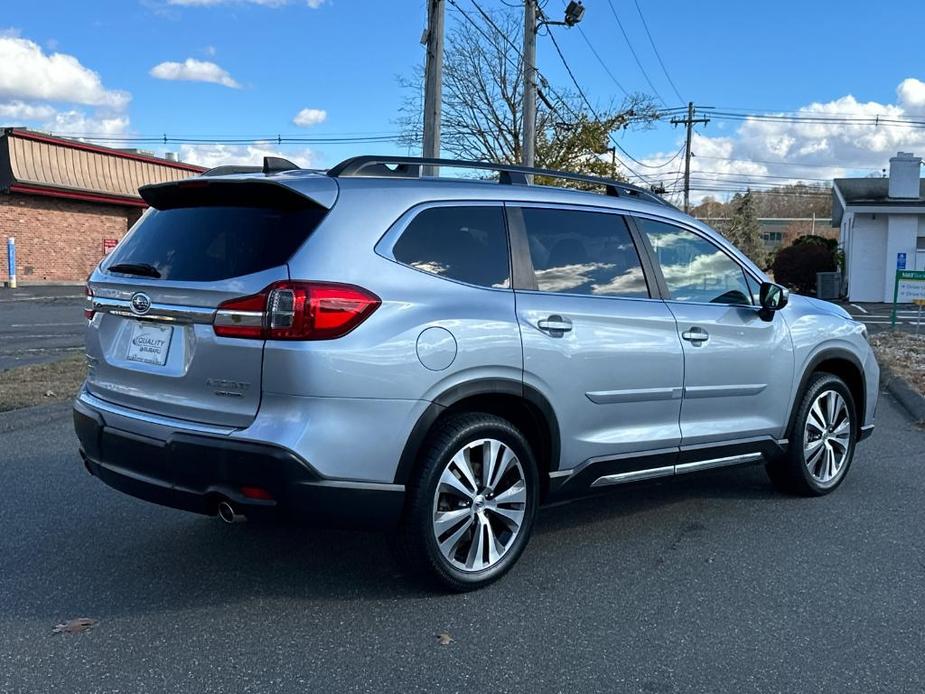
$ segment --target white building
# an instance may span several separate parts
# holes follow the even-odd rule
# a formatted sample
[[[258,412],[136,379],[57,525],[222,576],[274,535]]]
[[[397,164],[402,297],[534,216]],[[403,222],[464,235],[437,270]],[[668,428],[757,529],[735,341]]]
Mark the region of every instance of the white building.
[[[845,268],[848,298],[855,302],[892,302],[896,269],[925,270],[925,182],[920,178],[921,158],[900,151],[890,162],[889,178],[865,178],[835,179],[833,189],[833,204],[832,225],[840,227],[840,241],[845,253]]]

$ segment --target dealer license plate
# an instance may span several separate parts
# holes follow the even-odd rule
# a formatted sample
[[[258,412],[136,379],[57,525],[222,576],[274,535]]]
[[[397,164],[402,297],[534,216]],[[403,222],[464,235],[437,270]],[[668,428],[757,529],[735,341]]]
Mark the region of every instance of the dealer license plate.
[[[173,326],[166,326],[153,323],[138,321],[133,326],[126,358],[131,361],[139,362],[154,365],[162,366],[166,363],[173,330]]]

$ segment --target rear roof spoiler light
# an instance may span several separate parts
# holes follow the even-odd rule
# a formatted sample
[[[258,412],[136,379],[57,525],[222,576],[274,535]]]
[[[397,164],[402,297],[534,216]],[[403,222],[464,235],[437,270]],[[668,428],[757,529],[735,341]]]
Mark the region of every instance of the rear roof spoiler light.
[[[330,340],[346,335],[366,320],[381,304],[380,298],[365,289],[352,285],[322,282],[283,281],[274,283],[257,294],[230,300],[219,305],[213,321],[213,330],[218,337],[275,340]]]

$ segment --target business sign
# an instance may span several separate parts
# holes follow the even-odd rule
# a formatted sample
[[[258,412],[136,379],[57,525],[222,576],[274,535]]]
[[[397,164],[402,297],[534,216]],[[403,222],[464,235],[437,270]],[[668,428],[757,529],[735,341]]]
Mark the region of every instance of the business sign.
[[[891,319],[894,326],[896,321],[896,306],[900,303],[912,303],[918,300],[925,300],[925,271],[901,270],[896,271],[896,277],[894,289],[894,299]]]
[[[896,263],[897,270],[905,270],[907,266],[907,254],[904,252],[898,252],[897,255],[897,265]]]
[[[118,243],[118,239],[103,239],[103,254],[106,255],[110,254],[115,248]]]

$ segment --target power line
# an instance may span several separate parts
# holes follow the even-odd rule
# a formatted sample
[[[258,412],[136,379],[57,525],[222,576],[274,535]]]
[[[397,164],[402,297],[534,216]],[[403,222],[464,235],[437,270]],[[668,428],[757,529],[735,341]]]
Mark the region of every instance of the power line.
[[[554,33],[550,29],[547,33],[566,71],[584,103],[596,120],[601,121],[600,117],[597,113],[578,82],[556,40]],[[611,133],[607,134],[615,147],[625,155],[636,163],[640,163],[621,146]],[[652,183],[647,178],[636,171],[623,161],[619,162],[629,171],[640,180],[648,184]]]
[[[830,164],[822,163],[805,163],[781,161],[753,159],[744,159],[734,158],[716,157],[704,155],[697,155],[697,159],[706,159],[720,161],[761,164],[779,166],[788,166],[814,168],[822,168],[861,169],[870,168],[868,167],[857,167],[847,166],[842,163],[834,163]]]
[[[649,86],[655,95],[662,104],[667,105],[649,77],[629,39],[628,35],[624,28],[611,0],[608,0],[608,4],[615,19],[634,59]]]
[[[523,62],[523,55],[519,47],[501,30],[490,16],[481,7],[475,0],[469,0],[472,4],[490,26],[513,50],[519,60]],[[548,91],[576,118],[579,114],[575,112],[564,98],[551,87],[547,78],[534,65],[534,70],[539,80]],[[457,4],[456,0],[447,0],[479,34],[489,42],[494,40]],[[562,116],[543,95],[542,90],[538,88],[538,95],[556,116],[561,120],[565,120]],[[520,66],[505,53],[504,58],[516,71],[520,72]]]
[[[578,31],[598,62],[617,87],[627,96],[630,94],[616,78],[593,46],[581,27],[577,26]]]
[[[680,94],[674,82],[671,78],[657,48],[647,23],[640,6],[638,0],[633,0],[652,48],[666,78],[675,94],[680,102],[684,102],[684,98]]]

